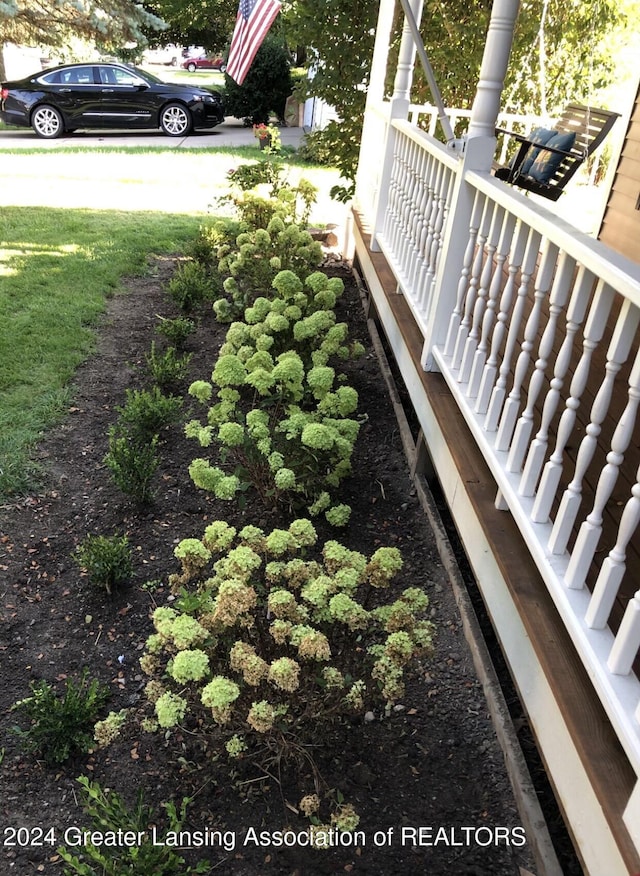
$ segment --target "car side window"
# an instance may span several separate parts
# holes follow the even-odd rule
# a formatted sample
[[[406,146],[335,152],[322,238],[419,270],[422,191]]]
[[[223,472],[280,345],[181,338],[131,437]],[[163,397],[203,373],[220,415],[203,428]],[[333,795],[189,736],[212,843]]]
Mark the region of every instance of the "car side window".
[[[59,70],[57,70],[40,77],[39,81],[48,84],[60,84],[61,80],[61,74]]]
[[[123,86],[131,86],[135,84],[139,81],[137,76],[130,72],[122,68],[111,68],[111,71],[114,75],[114,80],[115,84]]]
[[[93,85],[94,81],[93,68],[90,66],[84,66],[60,71],[60,81],[62,84],[85,85]]]
[[[99,70],[100,80],[102,84],[116,84],[117,80],[114,72],[112,68],[108,67],[100,67]]]

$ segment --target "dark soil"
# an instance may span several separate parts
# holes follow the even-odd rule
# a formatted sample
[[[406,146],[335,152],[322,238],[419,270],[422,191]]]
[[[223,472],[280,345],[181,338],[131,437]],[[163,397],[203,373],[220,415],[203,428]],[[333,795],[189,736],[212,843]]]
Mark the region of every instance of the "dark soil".
[[[390,715],[339,727],[319,740],[315,759],[329,788],[338,788],[360,813],[359,844],[315,852],[296,844],[287,849],[244,841],[254,831],[305,830],[307,821],[295,813],[304,777],[285,771],[281,777],[262,777],[248,764],[232,773],[224,756],[205,758],[197,736],[185,730],[166,737],[128,732],[123,740],[52,769],[22,751],[19,739],[9,731],[18,718],[11,705],[29,694],[29,683],[42,678],[61,687],[66,678],[78,678],[84,668],[111,687],[111,711],[140,704],[145,681],[137,662],[151,627],[149,611],[168,599],[167,576],[177,568],[172,550],[181,538],[199,536],[212,518],[272,527],[284,522],[254,503],[244,512],[230,503],[217,503],[192,485],[186,468],[197,452],[177,425],[165,438],[162,467],[155,477],[156,501],[142,512],[115,488],[103,460],[107,447],[107,432],[128,389],[148,384],[144,359],[157,335],[158,315],[177,315],[165,289],[175,261],[156,260],[149,275],[129,282],[126,293],[112,298],[99,331],[96,351],[77,373],[68,417],[43,439],[38,456],[46,477],[41,491],[0,510],[0,836],[0,874],[62,873],[56,849],[69,825],[92,827],[78,800],[76,777],[84,773],[132,801],[139,787],[161,815],[161,803],[191,796],[187,830],[224,830],[233,842],[184,853],[191,862],[206,856],[215,873],[255,876],[338,873],[506,876],[532,866],[528,848],[516,845],[520,821],[480,686],[475,675],[448,581],[410,479],[393,411],[368,336],[357,288],[341,264],[326,269],[343,274],[348,286],[338,314],[367,346],[368,355],[344,368],[360,395],[360,411],[366,414],[344,499],[354,509],[348,530],[339,533],[319,525],[321,541],[332,537],[368,555],[381,544],[399,547],[405,564],[397,585],[425,587],[438,633],[435,656],[417,666],[401,705]],[[71,557],[77,545],[88,533],[126,533],[134,550],[134,580],[111,597],[91,587]],[[206,311],[187,348],[192,354],[190,380],[209,376],[225,331]],[[37,845],[41,827],[55,842]]]

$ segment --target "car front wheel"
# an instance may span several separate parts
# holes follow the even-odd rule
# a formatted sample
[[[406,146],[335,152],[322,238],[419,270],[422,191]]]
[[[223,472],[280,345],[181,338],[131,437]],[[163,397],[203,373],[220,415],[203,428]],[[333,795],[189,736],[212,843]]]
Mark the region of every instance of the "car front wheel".
[[[62,116],[56,108],[47,105],[43,105],[36,108],[32,116],[31,121],[32,128],[39,137],[49,139],[53,139],[58,137],[63,133],[64,127]]]
[[[195,63],[190,63],[187,68],[188,72],[193,73],[196,71],[197,67]]]
[[[226,72],[227,68],[226,64],[222,64],[219,69],[220,69],[221,72],[224,73]]]
[[[192,117],[188,109],[180,104],[172,103],[163,108],[160,115],[160,125],[164,133],[170,136],[186,136],[191,132],[193,125]]]

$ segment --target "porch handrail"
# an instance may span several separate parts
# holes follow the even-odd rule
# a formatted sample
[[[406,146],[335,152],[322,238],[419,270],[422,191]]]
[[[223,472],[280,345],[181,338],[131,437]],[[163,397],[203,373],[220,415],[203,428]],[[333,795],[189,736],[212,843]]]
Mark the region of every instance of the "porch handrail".
[[[423,361],[440,370],[497,482],[499,504],[509,510],[519,527],[632,766],[640,778],[640,681],[631,670],[640,646],[640,591],[631,597],[616,634],[606,625],[624,576],[626,548],[640,520],[640,469],[627,472],[632,489],[617,516],[617,534],[591,593],[584,583],[602,534],[602,515],[629,452],[640,405],[640,356],[637,329],[640,324],[640,266],[609,249],[487,173],[466,170],[438,141],[406,120],[393,120],[394,152],[383,227],[374,232],[425,338]],[[583,482],[600,434],[612,422],[605,465],[595,473],[598,484],[592,509],[581,509]],[[453,180],[463,173],[463,190],[473,203],[469,219],[457,238],[447,238],[447,228],[459,206],[452,201]],[[628,375],[627,407],[614,418],[609,414],[615,377],[636,357]],[[596,392],[584,435],[577,427],[576,417],[589,375],[594,375]],[[602,348],[605,328],[616,295],[623,301],[604,357],[606,364],[598,374],[595,353]],[[560,487],[560,473],[574,466],[569,487]],[[575,463],[569,463],[567,453],[570,440],[578,446]],[[442,266],[457,265],[457,276],[442,276]],[[578,535],[571,549],[567,547],[572,529]],[[454,254],[445,264],[444,246]]]

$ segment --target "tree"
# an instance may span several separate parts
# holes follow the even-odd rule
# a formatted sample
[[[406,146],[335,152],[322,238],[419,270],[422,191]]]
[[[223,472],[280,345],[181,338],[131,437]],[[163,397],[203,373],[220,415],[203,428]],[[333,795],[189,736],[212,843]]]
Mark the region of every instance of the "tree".
[[[301,97],[318,96],[335,109],[339,121],[331,121],[324,130],[315,135],[319,151],[329,155],[345,179],[351,181],[355,178],[366,96],[369,80],[378,9],[377,4],[364,0],[297,0],[286,5],[284,25],[288,43],[309,46],[309,60],[312,65],[313,78],[302,82],[298,88]],[[348,195],[349,190],[342,193]]]
[[[555,113],[571,100],[587,101],[614,78],[616,57],[612,34],[624,26],[626,18],[618,0],[598,0],[589,4],[578,0],[522,0],[503,95],[503,109],[514,112]],[[422,32],[427,52],[446,106],[470,108],[475,94],[492,6],[491,0],[469,0],[464,4],[426,0],[422,21]],[[421,68],[417,64],[412,99],[416,102],[429,102],[431,98]]]
[[[580,0],[522,0],[502,105],[511,111],[539,113],[545,104],[552,113],[573,99],[593,102],[594,95],[615,77],[616,41],[610,35],[623,32],[627,13],[634,5],[608,0],[585,3]],[[316,75],[306,86],[306,93],[322,98],[336,109],[340,122],[333,122],[318,135],[324,154],[329,150],[346,180],[354,180],[377,15],[377,4],[362,0],[289,0],[285,7],[287,40],[312,47],[316,60]],[[468,0],[463,5],[455,0],[425,0],[421,26],[425,47],[446,106],[470,108],[475,95],[493,0]],[[418,104],[432,100],[421,66],[417,61],[411,99]],[[401,35],[400,4],[396,2],[396,23],[389,68],[393,72]],[[389,96],[394,85],[388,82]]]
[[[146,8],[162,18],[167,24],[167,28],[162,35],[163,42],[172,42],[182,45],[200,45],[212,52],[223,52],[228,45],[232,34],[238,9],[238,0],[163,0],[150,0],[145,3]],[[150,43],[157,41],[157,35],[150,31],[148,38]]]
[[[66,0],[40,0],[36,4],[30,0],[0,0],[0,42],[57,47],[63,45],[71,35],[95,40],[104,45],[116,47],[127,42],[135,42],[143,38],[143,27],[159,30],[165,27],[163,21],[157,16],[129,0],[79,0],[73,3]]]
[[[286,101],[292,91],[292,82],[288,54],[280,39],[275,35],[268,35],[261,45],[241,87],[226,74],[225,79],[225,107],[228,114],[238,118],[246,118],[254,124],[268,123],[270,112],[275,112],[279,119],[283,119]]]
[[[165,27],[161,19],[129,0],[43,0],[0,0],[0,46],[6,42],[34,46],[63,47],[72,36],[94,40],[106,49],[116,49],[127,43],[144,40],[143,28],[156,31]],[[4,78],[4,66],[0,52],[0,78]]]

